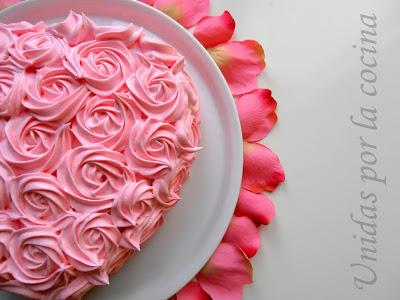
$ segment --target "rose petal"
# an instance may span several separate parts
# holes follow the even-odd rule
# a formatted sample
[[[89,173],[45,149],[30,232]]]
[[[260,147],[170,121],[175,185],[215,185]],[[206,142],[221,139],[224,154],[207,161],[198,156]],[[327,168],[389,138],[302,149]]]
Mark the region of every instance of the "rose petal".
[[[258,42],[251,40],[247,40],[245,41],[232,41],[209,49],[209,52],[221,70],[230,87],[233,94],[238,95],[246,93],[256,89],[257,85],[257,77],[264,69],[266,65],[265,62],[265,56],[263,48]]]
[[[209,7],[209,0],[156,0],[153,6],[166,14],[178,22],[183,26],[187,28],[191,27],[197,23],[208,13]]]
[[[203,46],[207,48],[216,46],[223,43],[228,42],[232,38],[235,28],[235,21],[229,12],[225,11],[222,15],[218,16],[213,16],[205,17],[197,24],[193,34],[200,42]]]
[[[222,242],[229,243],[235,245],[241,249],[246,255],[246,256],[250,258],[256,255],[260,246],[260,236],[257,228],[253,221],[247,217],[239,217],[233,216],[227,231],[224,236]]]
[[[257,89],[238,98],[236,104],[242,129],[243,139],[252,142],[259,141],[266,137],[277,122],[277,116],[275,112],[277,104],[271,95],[271,91],[266,89]]]
[[[225,243],[221,243],[216,250],[211,258],[197,276],[197,280],[203,289],[212,299],[225,300],[238,300],[242,299],[243,285],[252,283],[252,266],[249,260],[243,252],[237,247],[233,245]]]
[[[262,194],[256,194],[247,190],[242,188],[240,192],[238,202],[235,211],[235,215],[239,217],[241,216],[245,216],[251,219],[257,224],[262,224],[267,225],[271,222],[275,215],[275,207],[272,201],[266,196]]]
[[[242,187],[243,187],[255,193],[259,193],[263,191],[273,192],[279,184],[285,180],[284,170],[277,155],[268,148],[261,144],[244,142],[244,155],[243,172]]]
[[[10,6],[18,3],[22,1],[23,0],[0,0],[0,10]]]
[[[149,5],[152,6],[156,0],[139,0],[139,1]]]
[[[208,295],[201,287],[199,283],[192,281],[190,281],[187,285],[180,290],[176,295],[176,300],[209,300],[211,299]]]

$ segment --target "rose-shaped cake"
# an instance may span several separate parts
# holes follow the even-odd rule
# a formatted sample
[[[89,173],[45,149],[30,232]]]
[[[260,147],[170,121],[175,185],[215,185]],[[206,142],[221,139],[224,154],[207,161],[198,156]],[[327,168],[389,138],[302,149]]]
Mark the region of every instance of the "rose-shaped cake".
[[[126,152],[130,165],[134,171],[146,177],[154,179],[159,178],[174,170],[174,169],[177,164],[179,155],[178,146],[175,129],[174,125],[153,119],[149,118],[146,120],[137,120],[133,129]]]
[[[64,284],[65,277],[73,270],[59,244],[59,236],[53,228],[40,226],[31,226],[24,228],[14,230],[9,239],[9,252],[10,258],[8,262],[8,270],[12,277],[20,283],[27,286],[33,291],[44,291],[56,286]]]
[[[73,200],[72,205],[76,210],[84,212],[89,210],[94,211],[101,211],[105,209],[111,208],[113,200],[128,181],[135,181],[135,174],[128,168],[123,154],[119,152],[108,149],[102,146],[82,146],[72,150],[66,154],[57,172],[57,177],[65,192],[71,196]]]
[[[141,181],[127,184],[120,194],[115,199],[111,214],[114,222],[118,227],[122,229],[123,237],[121,243],[127,248],[131,248],[138,251],[140,248],[140,244],[147,240],[151,236],[153,232],[157,230],[162,221],[161,217],[163,213],[163,206],[155,200],[157,199],[157,195],[153,193],[153,188],[144,181]]]
[[[39,172],[37,173],[28,173],[13,179],[10,184],[10,192],[13,206],[15,210],[16,217],[22,222],[27,224],[27,226],[34,225],[52,226],[57,228],[61,228],[67,224],[72,214],[71,203],[70,199],[62,190],[58,181],[53,175],[46,173]]]
[[[46,122],[38,120],[28,113],[23,113],[8,121],[5,127],[5,136],[1,144],[2,154],[6,162],[13,168],[15,172],[19,174],[30,171],[46,171],[51,173],[57,169],[62,157],[71,147],[71,139],[69,125],[52,122]]]
[[[66,228],[62,231],[60,243],[64,253],[68,256],[70,264],[78,271],[83,272],[88,281],[95,285],[108,284],[108,275],[106,271],[106,267],[109,262],[108,257],[117,250],[120,240],[121,233],[113,223],[110,215],[106,213],[80,214],[72,224],[71,227]]]
[[[134,111],[134,107],[129,99],[125,99],[121,97],[113,96],[108,97],[94,96],[87,101],[85,107],[80,110],[77,114],[75,120],[72,124],[72,130],[79,141],[83,144],[94,144],[103,145],[109,149],[122,150],[125,148],[133,125],[140,114]]]
[[[179,73],[183,71],[179,67],[175,67],[171,69],[163,65],[151,63],[145,59],[141,59],[143,63],[136,71],[136,72],[127,79],[126,83],[135,103],[146,116],[149,117],[170,122],[178,120],[182,117],[182,114],[188,106],[188,94],[180,80]]]
[[[109,275],[118,271],[131,255],[140,250],[143,243],[154,235],[163,222],[164,215],[179,201],[182,188],[199,147],[200,135],[199,129],[200,121],[198,94],[192,81],[185,69],[185,60],[173,47],[148,36],[142,29],[130,24],[126,27],[98,26],[86,16],[71,12],[66,21],[48,26],[42,22],[35,24],[24,22],[0,25],[0,288],[33,299],[79,299],[92,287],[109,284]]]
[[[25,69],[30,67],[39,68],[46,66],[60,66],[64,57],[66,45],[62,39],[58,39],[51,35],[44,32],[30,32],[23,34],[15,39],[12,47],[8,50],[11,57],[10,60],[17,66],[22,69]]]
[[[119,40],[113,40],[99,41],[95,40],[80,44],[67,53],[66,61],[64,63],[65,68],[78,78],[85,80],[87,87],[96,94],[106,96],[118,91],[125,83],[126,78],[131,74],[134,69],[135,62],[135,58],[124,44]]]
[[[73,77],[72,74],[63,68],[43,68],[38,71],[35,76],[29,76],[27,84],[27,96],[23,101],[23,106],[31,112],[37,119],[44,121],[60,121],[68,122],[74,117],[90,94],[89,90]]]

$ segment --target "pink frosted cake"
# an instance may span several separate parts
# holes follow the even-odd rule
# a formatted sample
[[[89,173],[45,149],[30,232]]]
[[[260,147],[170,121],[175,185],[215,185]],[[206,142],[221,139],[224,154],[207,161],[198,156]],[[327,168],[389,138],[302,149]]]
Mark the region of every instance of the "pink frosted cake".
[[[109,274],[117,271],[131,254],[140,250],[141,244],[153,235],[162,223],[164,214],[178,201],[182,186],[188,176],[199,142],[199,109],[198,96],[192,81],[186,72],[184,58],[171,46],[151,37],[132,24],[126,27],[96,26],[87,16],[71,13],[64,22],[48,26],[42,22],[33,25],[29,23],[0,24],[0,289],[17,293],[33,299],[78,299],[93,286],[109,284]]]

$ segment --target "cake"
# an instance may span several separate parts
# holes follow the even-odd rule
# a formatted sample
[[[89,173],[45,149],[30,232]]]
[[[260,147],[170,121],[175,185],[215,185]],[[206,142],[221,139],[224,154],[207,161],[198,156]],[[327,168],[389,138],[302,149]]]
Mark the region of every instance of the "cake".
[[[133,24],[124,27],[98,26],[86,16],[71,12],[65,21],[49,26],[42,22],[35,24],[24,22],[0,25],[0,289],[16,293],[34,299],[78,299],[94,286],[109,284],[109,275],[117,271],[131,255],[140,250],[142,244],[155,234],[168,210],[176,204],[199,147],[200,131],[199,97],[193,82],[185,69],[185,59],[171,46],[151,36]]]

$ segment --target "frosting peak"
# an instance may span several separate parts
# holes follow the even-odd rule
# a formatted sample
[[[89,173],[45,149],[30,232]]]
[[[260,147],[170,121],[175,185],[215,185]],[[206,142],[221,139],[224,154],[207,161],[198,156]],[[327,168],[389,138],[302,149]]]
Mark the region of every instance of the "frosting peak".
[[[48,30],[58,37],[63,38],[67,41],[70,46],[75,46],[83,42],[94,39],[95,35],[95,26],[94,22],[89,19],[86,15],[82,14],[83,15],[76,14],[75,12],[71,11],[66,20],[60,23],[55,24],[51,26]]]

